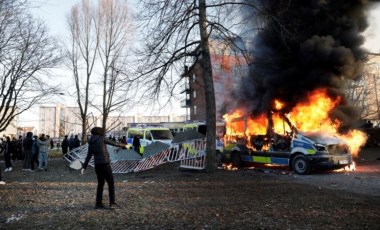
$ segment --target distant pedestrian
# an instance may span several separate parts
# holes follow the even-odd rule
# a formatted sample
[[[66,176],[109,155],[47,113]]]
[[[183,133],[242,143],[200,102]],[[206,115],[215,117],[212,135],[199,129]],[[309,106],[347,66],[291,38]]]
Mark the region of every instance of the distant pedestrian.
[[[0,169],[0,185],[4,185],[7,183],[2,180],[1,167]]]
[[[126,136],[123,136],[120,142],[123,144],[127,144]]]
[[[39,171],[45,170],[46,171],[47,171],[48,161],[48,152],[49,140],[49,136],[44,134],[41,134],[40,138],[36,140],[39,147],[39,165],[38,167]]]
[[[115,202],[115,193],[114,180],[110,163],[110,159],[109,154],[107,150],[106,144],[110,144],[121,147],[125,148],[126,146],[122,144],[115,144],[115,142],[110,142],[108,138],[105,137],[104,133],[104,129],[100,127],[94,127],[91,131],[92,135],[88,143],[88,150],[81,172],[82,176],[84,174],[84,170],[86,169],[89,162],[92,157],[94,158],[95,170],[97,177],[98,182],[96,196],[96,200],[95,209],[104,208],[105,207],[102,201],[103,195],[103,190],[105,182],[106,181],[108,185],[110,209],[114,209],[119,206]]]
[[[6,166],[5,172],[10,171],[14,170],[13,169],[11,161],[11,156],[14,152],[14,145],[9,136],[7,136],[6,139],[5,147],[4,152],[5,168]]]
[[[23,139],[22,141],[22,136],[19,136],[19,139],[13,138],[13,145],[14,149],[12,154],[12,158],[13,162],[16,162],[18,160],[23,160],[23,149],[22,145]]]
[[[140,154],[140,147],[141,147],[139,135],[135,135],[133,139],[133,142],[132,143],[134,151],[135,151]]]
[[[67,155],[69,145],[68,138],[67,134],[66,136],[65,134],[64,140],[63,140],[61,145],[63,157],[66,153]]]
[[[74,148],[76,148],[80,147],[80,141],[77,134],[76,136],[75,134],[74,141]]]
[[[38,160],[39,156],[39,147],[37,142],[38,138],[36,135],[34,136],[33,137],[33,141],[32,152],[31,169],[31,170],[35,170],[34,164],[36,164],[38,168],[39,162]]]
[[[52,138],[50,138],[50,149],[53,149],[54,147],[54,142]]]
[[[33,133],[31,132],[27,132],[27,134],[23,142],[24,156],[23,170],[26,171],[33,171],[31,166],[32,162],[33,155],[32,151],[33,147]]]
[[[15,151],[17,156],[17,159],[22,161],[23,160],[24,160],[23,144],[23,137],[20,135],[18,140],[16,142],[16,147]]]
[[[71,136],[68,142],[69,144],[69,149],[70,153],[73,149],[80,147],[80,141],[77,134],[76,136],[75,134],[75,138],[74,135],[71,135]]]
[[[5,148],[6,141],[2,138],[0,138],[0,154],[2,154],[4,152]]]

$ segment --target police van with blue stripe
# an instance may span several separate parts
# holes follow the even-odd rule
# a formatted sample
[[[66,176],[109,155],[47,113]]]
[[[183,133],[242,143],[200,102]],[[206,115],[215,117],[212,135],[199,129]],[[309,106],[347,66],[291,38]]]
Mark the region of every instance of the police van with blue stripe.
[[[313,132],[301,132],[292,127],[292,131],[283,135],[278,134],[273,132],[265,135],[254,135],[249,138],[242,138],[233,143],[228,144],[224,147],[223,156],[223,161],[229,162],[236,166],[241,166],[244,162],[287,166],[297,174],[309,174],[313,168],[342,168],[352,164],[352,156],[348,145],[342,140],[338,138],[325,135],[321,133]]]

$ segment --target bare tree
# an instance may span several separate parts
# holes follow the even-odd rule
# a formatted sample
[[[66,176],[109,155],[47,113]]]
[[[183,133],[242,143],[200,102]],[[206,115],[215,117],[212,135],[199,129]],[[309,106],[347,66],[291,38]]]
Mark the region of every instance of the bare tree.
[[[86,141],[88,126],[89,107],[91,106],[100,111],[103,116],[102,127],[106,129],[106,123],[109,113],[118,110],[122,110],[127,103],[128,83],[124,66],[126,60],[126,56],[125,52],[127,47],[128,31],[128,25],[129,21],[128,16],[127,5],[118,0],[100,0],[96,6],[92,5],[89,0],[82,0],[81,4],[78,4],[73,7],[71,13],[68,18],[71,40],[71,45],[67,52],[74,78],[76,89],[76,95],[82,121],[82,143]],[[97,103],[100,96],[101,98],[101,103]],[[100,84],[102,89],[98,88]]]
[[[355,82],[351,81],[348,82],[348,86],[346,91],[346,95],[348,99],[354,103],[355,107],[359,109],[361,119],[373,119],[377,120],[380,119],[380,100],[379,96],[380,78],[380,70],[377,65],[377,61],[379,58],[374,55],[370,55],[367,62],[360,80]]]
[[[4,0],[0,2],[0,69],[1,73],[0,78],[1,82],[0,91],[0,131],[5,130],[12,120],[19,115],[44,99],[57,92],[57,87],[50,86],[49,82],[52,76],[49,75],[49,69],[56,67],[60,61],[59,50],[56,41],[49,36],[45,25],[31,16],[27,9],[27,5],[25,1]]]
[[[102,123],[102,127],[106,129],[106,122],[108,117],[111,112],[122,110],[129,101],[127,96],[129,89],[129,83],[128,76],[124,74],[126,72],[125,68],[127,59],[127,49],[130,30],[130,23],[128,6],[119,0],[101,0],[99,3],[96,17],[97,27],[97,34],[100,42],[99,45],[99,57],[102,64],[102,84],[103,88],[101,112],[103,118]]]
[[[206,0],[178,0],[174,1],[166,0],[160,1],[148,0],[140,1],[141,9],[139,15],[143,23],[140,27],[147,32],[143,35],[146,40],[145,49],[142,53],[144,54],[139,71],[141,79],[148,90],[143,93],[143,97],[150,95],[152,100],[155,100],[161,96],[162,92],[169,92],[170,96],[174,96],[176,87],[181,83],[181,78],[176,76],[180,76],[180,69],[187,65],[190,72],[198,63],[201,67],[203,76],[206,102],[207,142],[207,170],[211,172],[216,171],[215,156],[216,122],[215,99],[210,52],[209,42],[211,34],[215,34],[219,37],[221,37],[235,47],[234,40],[237,36],[236,32],[243,29],[241,22],[245,20],[244,15],[242,15],[238,6],[244,5],[254,8],[254,5],[235,0],[227,1],[220,0],[210,1],[206,4]],[[236,46],[241,52],[245,53],[245,49]]]
[[[86,143],[88,124],[88,118],[90,82],[96,60],[97,52],[98,52],[99,40],[94,30],[94,12],[89,0],[82,0],[81,4],[78,4],[72,7],[70,15],[68,15],[67,20],[69,28],[71,42],[69,47],[66,51],[66,56],[69,61],[75,84],[77,103],[80,110],[80,116],[82,123],[82,143]]]

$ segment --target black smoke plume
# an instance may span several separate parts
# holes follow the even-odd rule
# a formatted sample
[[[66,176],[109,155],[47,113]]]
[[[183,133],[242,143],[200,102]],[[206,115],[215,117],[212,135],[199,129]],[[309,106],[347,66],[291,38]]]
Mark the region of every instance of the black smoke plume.
[[[347,79],[357,80],[361,77],[366,55],[365,50],[361,47],[364,42],[363,32],[368,26],[366,15],[366,10],[369,5],[368,1],[362,0],[264,0],[260,1],[246,0],[251,4],[260,4],[261,21],[265,27],[254,37],[252,53],[253,63],[248,76],[237,93],[240,107],[249,108],[252,115],[265,113],[273,109],[274,99],[279,99],[287,104],[283,112],[289,112],[299,102],[306,99],[307,95],[315,89],[326,88],[331,97],[341,96],[343,99],[341,103],[330,115],[333,120],[337,119],[342,122],[341,131],[345,131],[355,125],[359,118],[355,109],[344,97],[344,87]],[[257,28],[257,18],[252,18],[252,28]]]

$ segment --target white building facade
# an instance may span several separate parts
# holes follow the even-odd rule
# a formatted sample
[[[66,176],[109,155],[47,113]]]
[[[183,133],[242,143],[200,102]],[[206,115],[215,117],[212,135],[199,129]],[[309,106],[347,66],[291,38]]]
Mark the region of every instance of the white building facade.
[[[66,135],[70,135],[72,134],[76,135],[81,133],[81,123],[79,114],[79,107],[67,107],[64,105],[59,104],[54,106],[41,106],[39,110],[39,134],[43,134],[48,135],[51,137],[62,137]]]

